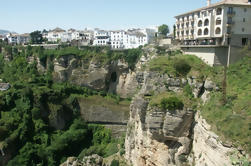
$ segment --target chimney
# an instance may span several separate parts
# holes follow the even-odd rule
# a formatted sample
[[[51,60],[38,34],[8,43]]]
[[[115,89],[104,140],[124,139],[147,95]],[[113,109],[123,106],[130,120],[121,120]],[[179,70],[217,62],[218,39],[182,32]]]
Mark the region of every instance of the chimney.
[[[207,6],[210,6],[211,4],[211,0],[207,0]]]

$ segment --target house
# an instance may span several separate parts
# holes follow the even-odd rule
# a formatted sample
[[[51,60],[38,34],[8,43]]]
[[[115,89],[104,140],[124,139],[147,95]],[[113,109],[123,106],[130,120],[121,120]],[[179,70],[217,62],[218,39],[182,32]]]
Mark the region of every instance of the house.
[[[142,46],[149,43],[152,39],[154,37],[155,31],[154,31],[150,29],[130,29],[126,31],[123,30],[111,31],[111,48],[114,49],[128,49],[137,48],[140,46]]]
[[[140,29],[130,29],[132,30],[128,30],[126,34],[127,34],[125,44],[125,49],[138,48],[140,46],[142,46],[148,43],[148,41],[147,34],[143,33]]]
[[[235,62],[240,57],[238,53],[241,48],[242,47],[248,44],[251,39],[251,0],[222,0],[219,2],[211,4],[211,0],[207,0],[207,6],[175,16],[176,20],[176,39],[180,41],[182,50],[186,53],[194,54],[201,58],[210,65],[215,65],[219,64],[224,65]]]
[[[67,34],[65,34],[66,31],[62,29],[57,27],[57,28],[54,29],[49,31],[48,33],[44,33],[43,36],[43,37],[48,39],[49,42],[56,42],[62,39],[63,37],[63,40],[67,40],[68,38]]]
[[[30,42],[31,38],[30,39],[30,34],[28,33],[23,34],[17,35],[17,44],[23,44],[21,45],[28,44]]]
[[[28,44],[30,40],[30,35],[29,33],[21,34],[14,34],[11,33],[7,34],[6,38],[7,38],[9,43],[12,44]]]
[[[94,32],[94,36],[93,45],[96,46],[105,46],[110,45],[110,32],[103,30],[95,29]]]

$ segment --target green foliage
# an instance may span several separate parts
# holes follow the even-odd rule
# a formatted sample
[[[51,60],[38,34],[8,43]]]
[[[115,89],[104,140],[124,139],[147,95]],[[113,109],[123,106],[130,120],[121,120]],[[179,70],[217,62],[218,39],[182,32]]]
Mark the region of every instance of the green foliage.
[[[41,44],[43,41],[43,39],[41,31],[35,31],[30,33],[31,43],[34,44]]]
[[[212,68],[206,64],[200,59],[198,57],[191,55],[184,55],[180,54],[180,51],[176,51],[174,52],[170,52],[170,56],[160,56],[151,60],[148,64],[147,67],[150,71],[155,71],[160,73],[164,73],[175,76],[177,75],[182,77],[189,76],[187,77],[193,76],[197,77],[203,81],[206,77],[214,77],[216,76],[219,69],[220,68]]]
[[[114,159],[113,159],[110,166],[119,166],[119,161]]]
[[[185,60],[181,59],[177,59],[175,60],[173,66],[174,64],[174,69],[175,69],[178,76],[183,76],[183,77],[187,75],[189,72],[191,68],[191,67]]]
[[[250,138],[251,133],[250,128],[251,102],[251,71],[250,73],[251,65],[251,57],[249,55],[236,64],[230,65],[227,72],[227,101],[225,105],[222,105],[220,101],[221,97],[221,92],[215,92],[211,97],[209,101],[205,105],[202,109],[202,115],[209,123],[213,125],[213,128],[216,133],[221,136],[221,139],[233,142],[234,145],[243,147],[249,152],[251,151],[251,147]]]
[[[23,165],[33,165],[50,166],[59,165],[62,160],[69,156],[77,156],[80,154],[90,154],[97,153],[103,156],[108,156],[114,153],[118,152],[117,146],[120,140],[112,139],[110,130],[98,125],[93,126],[89,126],[79,119],[79,108],[77,96],[87,96],[99,95],[100,100],[109,100],[121,102],[119,96],[109,95],[103,92],[94,91],[84,87],[74,86],[67,83],[53,83],[50,71],[44,74],[39,74],[36,68],[36,64],[27,64],[26,57],[34,55],[40,58],[40,60],[46,62],[50,57],[47,50],[44,50],[40,47],[29,47],[28,45],[22,54],[17,55],[16,50],[12,52],[13,56],[13,60],[9,62],[5,62],[0,68],[0,76],[5,82],[9,82],[12,86],[9,90],[0,93],[0,146],[5,149],[11,148],[8,146],[14,147],[14,151],[11,155],[13,156],[6,166]],[[57,119],[58,115],[67,115],[65,127],[61,130],[57,130],[50,125],[49,120]],[[4,57],[0,53],[0,58]],[[87,153],[80,153],[83,151]]]
[[[168,25],[164,24],[158,27],[158,33],[164,36],[165,36],[169,33],[169,29]]]
[[[188,84],[187,84],[183,87],[183,91],[187,98],[188,96],[190,99],[194,97],[194,95],[193,95],[191,86]]]
[[[165,98],[161,99],[160,106],[162,109],[174,110],[179,109],[183,109],[184,104],[183,104],[181,100],[180,100],[176,97],[168,97],[170,98]]]

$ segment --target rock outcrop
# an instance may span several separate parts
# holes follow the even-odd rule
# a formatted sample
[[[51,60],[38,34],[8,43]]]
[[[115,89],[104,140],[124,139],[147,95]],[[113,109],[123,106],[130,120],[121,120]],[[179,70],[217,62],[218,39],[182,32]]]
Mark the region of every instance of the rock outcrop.
[[[139,96],[134,98],[134,99],[131,105],[131,112],[130,117],[125,144],[126,150],[126,157],[132,165],[137,166],[151,165],[152,166],[166,166],[171,164],[174,165],[182,165],[182,161],[180,161],[181,156],[185,156],[189,154],[190,150],[191,141],[190,136],[190,129],[193,122],[193,110],[162,110],[158,108],[152,108],[146,100]]]
[[[195,77],[179,79],[168,75],[145,71],[141,73],[141,81],[139,93],[134,97],[130,107],[130,117],[127,128],[127,133],[125,143],[126,152],[125,157],[131,165],[136,166],[181,166],[185,165],[208,166],[232,165],[232,162],[230,158],[231,155],[238,150],[221,142],[219,137],[210,130],[210,127],[197,111],[189,108],[185,108],[182,110],[164,110],[150,105],[147,97],[150,96],[167,91],[182,92],[184,86],[189,85],[195,98],[201,98],[204,103],[209,99],[211,91],[217,91],[219,88],[209,78],[204,81],[199,81]],[[238,156],[242,156],[242,154],[238,152]]]
[[[92,154],[94,155],[84,157],[82,160],[80,160],[75,157],[68,157],[66,161],[63,163],[59,165],[62,166],[102,166],[103,164],[103,158],[96,154]]]
[[[231,160],[230,161],[230,157],[238,159],[241,156],[243,156],[236,148],[232,147],[231,143],[223,143],[220,139],[215,133],[211,131],[211,126],[204,120],[200,114],[199,110],[196,114],[195,119],[195,124],[193,130],[194,135],[193,136],[193,146],[191,155],[192,159],[191,163],[192,163],[197,166],[203,165],[214,166],[221,166],[225,165],[228,166],[233,164]],[[241,165],[241,163],[237,163],[237,165]]]

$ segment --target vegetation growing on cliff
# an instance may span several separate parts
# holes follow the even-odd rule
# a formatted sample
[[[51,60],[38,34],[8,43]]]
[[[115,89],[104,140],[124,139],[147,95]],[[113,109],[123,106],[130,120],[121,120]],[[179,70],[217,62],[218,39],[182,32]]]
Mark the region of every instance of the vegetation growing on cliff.
[[[251,56],[247,56],[237,63],[232,65],[228,68],[227,75],[227,101],[226,105],[222,105],[221,100],[222,96],[221,92],[214,92],[210,100],[202,109],[202,114],[205,119],[212,125],[214,130],[226,141],[230,141],[237,146],[241,145],[246,150],[250,153],[251,151],[251,143],[250,138],[251,132],[250,128],[251,114],[251,65]]]
[[[176,55],[168,56],[160,56],[155,58],[150,61],[148,65],[148,69],[151,71],[156,71],[174,76],[181,77],[191,76],[199,78],[202,80],[209,76],[215,76],[215,69],[210,67],[203,62],[202,60],[197,57],[191,55],[187,55],[177,54]]]
[[[26,52],[12,53],[13,60],[0,66],[0,77],[5,82],[11,83],[11,90],[0,92],[0,149],[6,154],[4,156],[0,155],[0,164],[6,164],[7,166],[26,165],[41,165],[48,166],[58,165],[69,156],[77,156],[80,154],[88,154],[97,153],[103,156],[107,156],[112,154],[118,152],[117,145],[122,141],[113,139],[109,130],[101,126],[93,125],[88,125],[79,118],[79,108],[76,96],[80,95],[89,96],[95,95],[100,97],[113,98],[115,101],[117,97],[112,96],[106,97],[107,93],[93,91],[87,88],[75,86],[66,83],[62,84],[53,83],[50,71],[44,74],[39,74],[35,63],[28,64],[25,53],[30,49],[26,48]],[[9,155],[11,159],[7,164],[5,160],[10,160],[4,157]],[[37,49],[37,55],[41,55]],[[0,59],[3,59],[3,55],[0,55]]]

